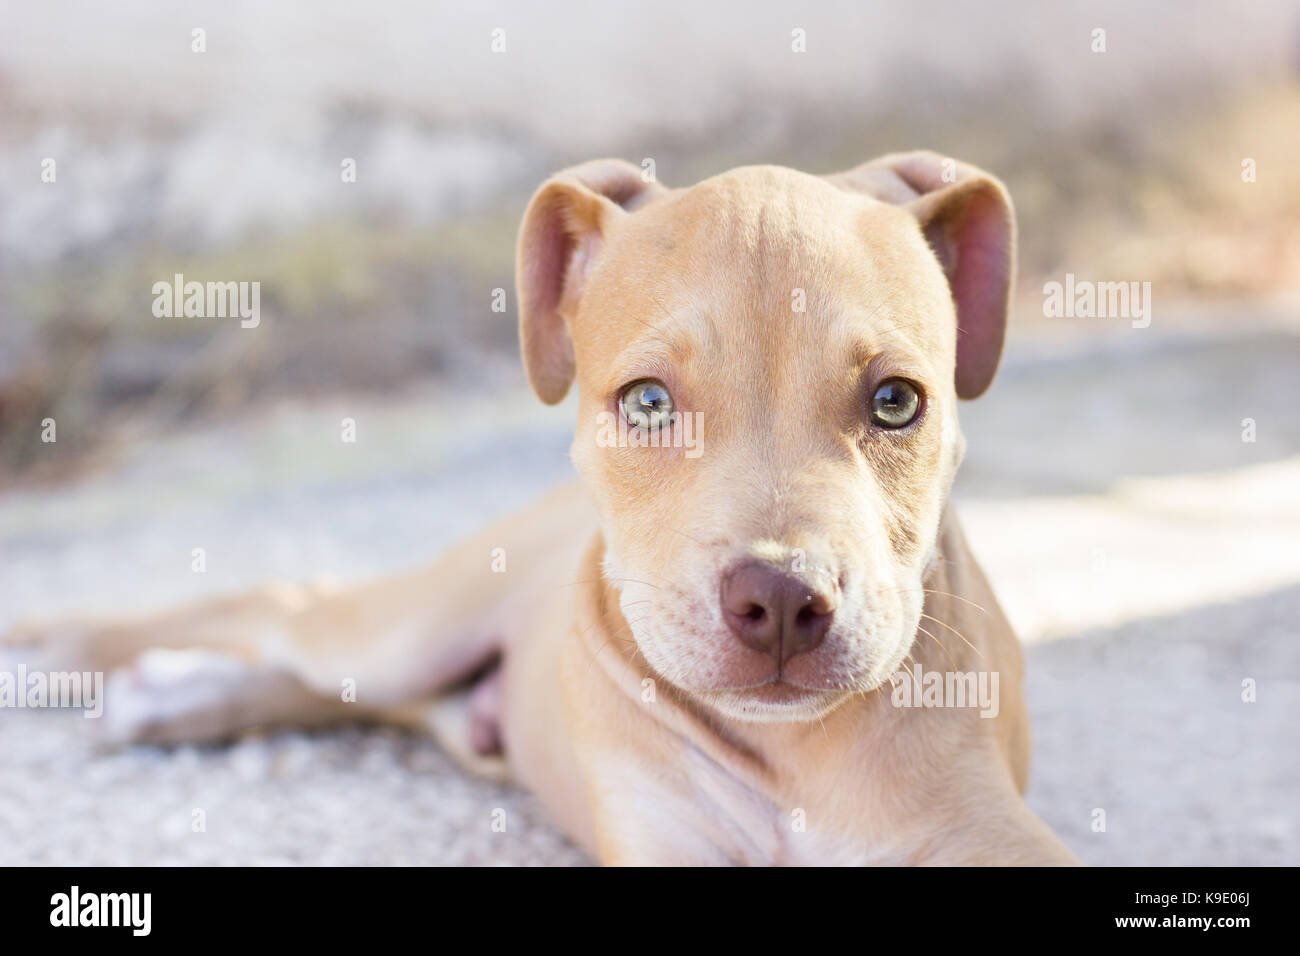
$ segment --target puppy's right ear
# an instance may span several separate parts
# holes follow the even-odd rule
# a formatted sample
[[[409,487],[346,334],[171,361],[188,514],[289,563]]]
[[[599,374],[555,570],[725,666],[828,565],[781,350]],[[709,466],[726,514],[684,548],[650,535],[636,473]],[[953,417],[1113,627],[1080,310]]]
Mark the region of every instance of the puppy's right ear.
[[[517,280],[521,349],[528,378],[536,394],[548,405],[564,399],[575,376],[574,348],[568,327],[584,288],[585,282],[601,251],[604,233],[609,223],[664,190],[656,182],[644,180],[641,169],[624,160],[595,160],[563,171],[545,182],[533,197],[524,215],[517,246]]]

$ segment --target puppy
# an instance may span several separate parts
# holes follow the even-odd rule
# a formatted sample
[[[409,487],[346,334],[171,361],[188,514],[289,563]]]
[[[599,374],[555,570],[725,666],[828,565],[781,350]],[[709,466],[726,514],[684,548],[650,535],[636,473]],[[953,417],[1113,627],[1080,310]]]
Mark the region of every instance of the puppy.
[[[213,739],[269,723],[316,723],[359,716],[427,725],[472,768],[500,768],[536,794],[571,835],[603,863],[623,864],[1067,864],[1075,858],[1022,801],[1029,753],[1018,644],[964,541],[948,495],[964,450],[956,405],[988,388],[1000,359],[1014,266],[1014,215],[1004,187],[984,171],[928,152],[890,155],[829,178],[773,167],[738,168],[685,189],[667,190],[624,161],[592,161],[545,182],[527,208],[517,248],[520,333],[527,378],[542,401],[556,404],[577,384],[578,414],[571,455],[581,480],[459,545],[429,568],[333,593],[277,589],[213,601],[147,620],[59,627],[39,634],[46,646],[128,675],[110,682],[105,710],[111,730],[125,740]],[[359,688],[355,705],[338,700],[344,681]]]

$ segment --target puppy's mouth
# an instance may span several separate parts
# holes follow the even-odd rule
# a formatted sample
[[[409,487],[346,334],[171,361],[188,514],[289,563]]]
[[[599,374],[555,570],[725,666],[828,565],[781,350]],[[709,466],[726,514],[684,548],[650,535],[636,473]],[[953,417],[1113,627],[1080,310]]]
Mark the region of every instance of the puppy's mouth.
[[[771,681],[752,687],[734,689],[732,693],[750,698],[759,703],[783,704],[804,698],[813,693],[817,693],[821,691],[794,683],[780,677],[774,677]]]
[[[816,720],[832,710],[845,698],[840,691],[804,687],[779,678],[767,683],[747,688],[695,692],[708,704],[723,715],[744,721],[766,723]]]

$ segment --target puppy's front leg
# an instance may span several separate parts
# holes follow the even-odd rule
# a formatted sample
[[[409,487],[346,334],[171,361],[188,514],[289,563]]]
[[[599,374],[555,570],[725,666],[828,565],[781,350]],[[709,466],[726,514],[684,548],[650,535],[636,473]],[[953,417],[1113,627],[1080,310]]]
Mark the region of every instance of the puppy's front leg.
[[[32,667],[106,672],[105,718],[97,727],[110,742],[169,743],[218,740],[266,726],[312,726],[350,720],[394,722],[437,731],[448,712],[433,714],[413,704],[477,672],[494,654],[496,636],[489,620],[469,621],[434,601],[441,578],[435,568],[330,592],[298,587],[273,587],[196,603],[153,615],[102,621],[86,620],[20,627],[6,636],[7,654]]]

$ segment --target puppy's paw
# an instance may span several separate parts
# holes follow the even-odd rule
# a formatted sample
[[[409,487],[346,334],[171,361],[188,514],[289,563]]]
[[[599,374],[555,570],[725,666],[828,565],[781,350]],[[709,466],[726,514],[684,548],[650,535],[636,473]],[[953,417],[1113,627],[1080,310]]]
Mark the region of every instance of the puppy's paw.
[[[120,627],[107,623],[75,618],[47,621],[21,621],[0,632],[0,658],[7,660],[21,660],[30,668],[54,670],[108,671],[121,664],[123,655],[129,646]]]
[[[50,622],[20,620],[11,626],[0,630],[0,650],[29,653],[47,649],[84,643],[89,628],[82,622],[70,620]]]
[[[0,648],[27,648],[42,643],[45,629],[41,628],[33,622],[21,620],[11,626],[0,630]]]
[[[88,628],[79,622],[67,621],[52,623],[21,621],[0,632],[0,670],[11,670],[20,665],[33,669],[83,669],[75,666],[85,658],[89,634]]]
[[[104,742],[114,746],[137,743],[164,744],[213,741],[228,737],[243,728],[244,704],[259,681],[258,668],[232,655],[203,649],[174,650],[153,648],[141,654],[134,663],[111,673],[106,681],[104,711],[99,728]]]

